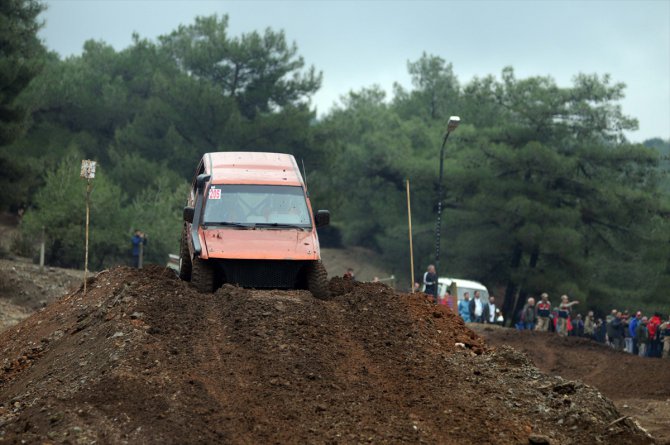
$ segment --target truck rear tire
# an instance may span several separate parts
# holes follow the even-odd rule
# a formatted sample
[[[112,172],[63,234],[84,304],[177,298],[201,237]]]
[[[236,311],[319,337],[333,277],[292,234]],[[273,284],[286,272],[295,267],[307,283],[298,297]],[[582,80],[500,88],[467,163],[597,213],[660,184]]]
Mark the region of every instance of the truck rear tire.
[[[192,269],[191,259],[188,247],[186,228],[184,228],[181,238],[180,247],[179,278],[185,281],[191,281]]]
[[[192,285],[199,291],[205,293],[210,293],[214,291],[215,277],[214,268],[208,262],[197,257],[194,257],[192,261],[191,280]]]
[[[307,288],[313,295],[315,297],[319,299],[326,300],[330,298],[331,296],[328,285],[327,272],[321,261],[314,261],[307,266]]]

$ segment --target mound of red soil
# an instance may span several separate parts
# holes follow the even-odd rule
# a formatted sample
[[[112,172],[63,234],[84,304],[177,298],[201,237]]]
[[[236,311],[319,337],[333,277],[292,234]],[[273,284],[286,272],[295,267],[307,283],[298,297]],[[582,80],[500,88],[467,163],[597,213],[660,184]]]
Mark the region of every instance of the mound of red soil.
[[[324,443],[539,443],[654,443],[632,420],[621,417],[615,407],[595,390],[580,383],[542,375],[525,356],[507,347],[493,352],[447,308],[434,306],[421,295],[397,294],[384,285],[331,281],[332,301],[319,301],[305,291],[255,291],[226,286],[212,294],[200,294],[162,268],[152,267],[139,271],[122,267],[101,273],[91,282],[85,298],[80,288],[0,335],[2,369],[0,373],[0,440],[11,443]]]

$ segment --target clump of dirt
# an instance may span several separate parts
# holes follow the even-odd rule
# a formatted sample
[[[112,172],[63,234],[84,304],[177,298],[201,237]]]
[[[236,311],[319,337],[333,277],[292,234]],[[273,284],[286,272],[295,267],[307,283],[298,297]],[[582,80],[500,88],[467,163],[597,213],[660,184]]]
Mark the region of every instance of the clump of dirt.
[[[398,294],[382,284],[330,281],[335,294],[331,301],[316,300],[306,291],[257,291],[225,286],[213,294],[200,294],[166,269],[154,266],[139,271],[123,267],[99,273],[90,283],[88,295],[74,291],[0,335],[0,438],[8,442],[105,443],[431,443],[452,444],[475,443],[651,443],[655,442],[590,386],[540,374],[526,356],[506,347],[493,351],[448,308],[435,306],[422,294]]]

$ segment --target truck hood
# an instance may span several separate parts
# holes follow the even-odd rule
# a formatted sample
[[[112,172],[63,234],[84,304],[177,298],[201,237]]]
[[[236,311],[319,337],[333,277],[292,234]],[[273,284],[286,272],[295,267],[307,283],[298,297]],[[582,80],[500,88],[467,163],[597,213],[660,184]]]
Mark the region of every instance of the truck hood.
[[[201,242],[203,246],[203,254],[210,258],[241,259],[299,260],[320,260],[320,255],[318,239],[314,230],[281,229],[273,229],[259,228],[253,229],[219,228],[205,229],[199,228]]]

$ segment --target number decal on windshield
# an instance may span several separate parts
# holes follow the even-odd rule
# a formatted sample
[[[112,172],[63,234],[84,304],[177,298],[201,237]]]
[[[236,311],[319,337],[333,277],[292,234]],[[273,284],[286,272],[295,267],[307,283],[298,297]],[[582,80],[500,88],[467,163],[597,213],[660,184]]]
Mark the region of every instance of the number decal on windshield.
[[[212,199],[216,200],[221,199],[221,189],[210,188],[209,193],[208,199]]]

